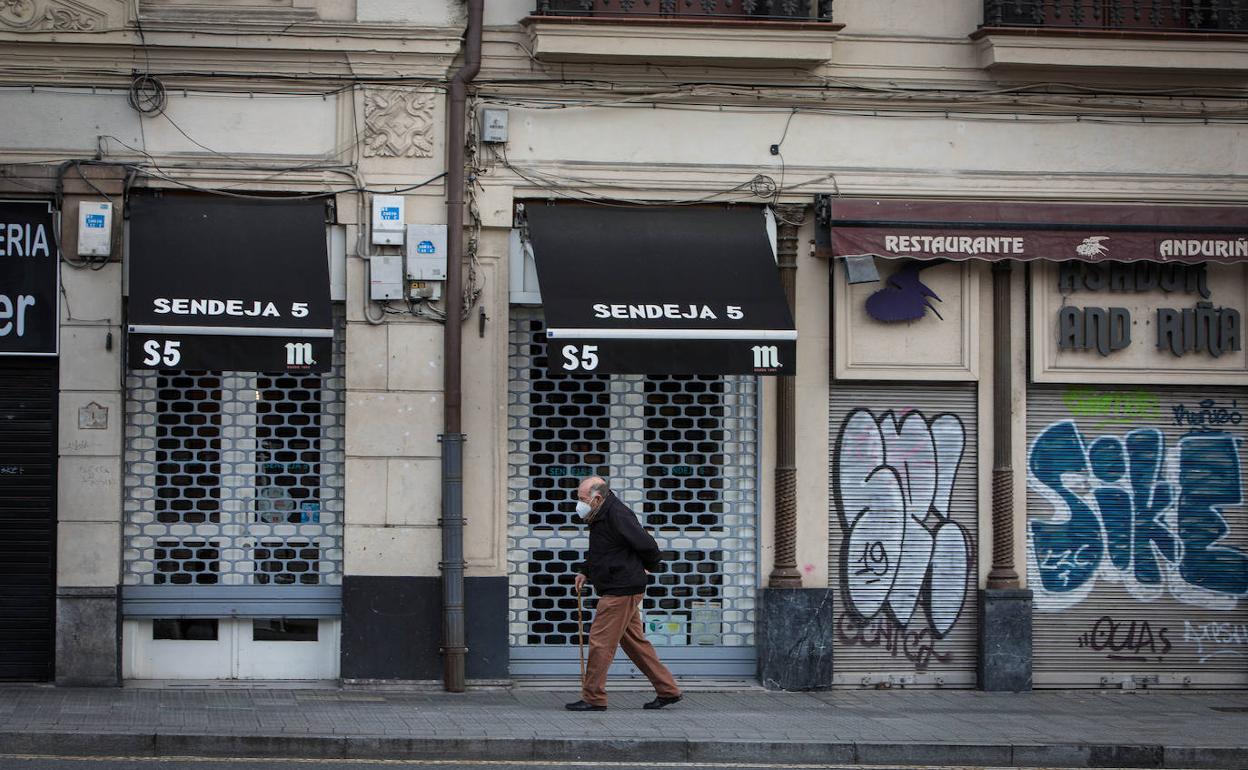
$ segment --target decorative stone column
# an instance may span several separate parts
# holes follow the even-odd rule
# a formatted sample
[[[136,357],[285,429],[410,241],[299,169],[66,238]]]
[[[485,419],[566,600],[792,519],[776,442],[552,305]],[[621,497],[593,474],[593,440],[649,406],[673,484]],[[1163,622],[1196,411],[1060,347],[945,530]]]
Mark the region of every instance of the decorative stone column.
[[[796,405],[794,376],[776,377],[776,438],[774,566],[761,593],[756,626],[760,679],[765,688],[783,690],[812,690],[830,688],[832,680],[833,597],[829,588],[805,589],[797,566]],[[801,204],[776,207],[777,231],[777,262],[783,288],[791,311],[796,321],[795,295],[799,229],[805,221],[806,207]]]
[[[768,579],[768,588],[802,588],[802,578],[796,562],[796,494],[795,427],[796,420],[795,399],[795,378],[791,376],[776,377],[776,442],[774,564]],[[782,285],[790,311],[796,319],[796,304],[795,295],[797,264],[798,234],[806,214],[806,207],[790,205],[777,207],[777,262]]]
[[[1031,689],[1032,647],[1031,631],[1032,593],[1020,588],[1019,576],[1014,564],[1014,537],[1015,507],[1013,497],[1012,449],[1013,445],[1011,319],[1011,261],[998,261],[993,264],[993,385],[992,562],[986,589],[980,592],[979,663],[979,685],[982,690],[1014,692]]]

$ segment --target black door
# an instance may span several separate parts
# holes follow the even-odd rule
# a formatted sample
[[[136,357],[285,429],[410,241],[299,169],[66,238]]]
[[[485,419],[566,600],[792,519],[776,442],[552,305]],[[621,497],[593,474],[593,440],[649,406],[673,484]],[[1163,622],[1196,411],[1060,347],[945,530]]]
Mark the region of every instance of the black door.
[[[54,359],[0,359],[0,680],[51,680],[53,673],[55,586],[57,370]]]

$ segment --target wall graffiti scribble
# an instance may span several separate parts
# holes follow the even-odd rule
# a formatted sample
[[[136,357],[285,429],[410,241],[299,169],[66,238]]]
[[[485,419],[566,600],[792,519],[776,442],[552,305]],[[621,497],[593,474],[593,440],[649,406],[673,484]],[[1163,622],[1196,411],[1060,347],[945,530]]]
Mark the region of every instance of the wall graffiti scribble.
[[[1240,623],[1213,622],[1195,623],[1185,620],[1183,640],[1195,644],[1197,654],[1201,663],[1205,663],[1216,657],[1223,656],[1242,657],[1248,654],[1248,624]]]
[[[1182,426],[1202,427],[1209,430],[1218,430],[1213,427],[1227,424],[1238,425],[1243,422],[1243,416],[1237,407],[1237,400],[1232,400],[1229,405],[1218,405],[1216,399],[1202,399],[1195,408],[1190,408],[1183,404],[1178,404],[1171,407],[1175,424]]]
[[[1171,651],[1173,645],[1169,639],[1170,628],[1158,625],[1154,630],[1155,624],[1147,620],[1118,621],[1107,615],[1099,618],[1088,631],[1078,637],[1077,642],[1078,647],[1106,653],[1107,659],[1145,662],[1151,658],[1159,661]]]
[[[1156,428],[1130,429],[1124,437],[1105,435],[1088,442],[1072,420],[1049,424],[1034,441],[1029,457],[1030,482],[1052,504],[1055,514],[1050,520],[1032,518],[1029,528],[1031,553],[1049,606],[1073,606],[1087,596],[1099,578],[1121,581],[1138,600],[1158,599],[1166,590],[1184,603],[1220,609],[1231,607],[1248,592],[1248,554],[1223,542],[1230,529],[1221,511],[1243,502],[1239,449],[1232,433],[1207,431],[1188,433],[1177,440],[1177,463],[1167,464],[1165,436]]]
[[[836,629],[837,641],[846,645],[870,648],[880,648],[894,658],[902,657],[914,664],[916,673],[925,673],[933,663],[947,663],[953,659],[950,653],[937,651],[934,646],[935,639],[930,629],[924,626],[916,630],[907,629],[890,616],[881,615],[865,622],[852,613],[842,613],[837,616]]]
[[[945,637],[956,624],[965,602],[971,567],[971,541],[965,529],[951,518],[950,507],[954,483],[965,449],[965,428],[956,414],[940,414],[929,420],[918,410],[903,412],[900,421],[892,410],[877,416],[868,409],[856,409],[845,418],[837,438],[834,455],[835,501],[842,530],[841,579],[848,608],[864,627],[884,611],[907,634],[927,629],[936,640]],[[852,634],[837,631],[855,644],[868,644],[867,635],[877,641],[887,624],[877,624],[873,633],[860,628]],[[916,611],[921,607],[924,618],[916,624]],[[903,653],[909,641],[903,638]]]

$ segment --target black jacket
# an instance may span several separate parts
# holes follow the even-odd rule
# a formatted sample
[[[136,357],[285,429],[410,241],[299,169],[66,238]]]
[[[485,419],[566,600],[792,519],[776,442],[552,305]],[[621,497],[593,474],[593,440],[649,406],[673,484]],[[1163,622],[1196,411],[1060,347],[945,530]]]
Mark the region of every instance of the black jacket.
[[[635,514],[610,491],[590,526],[589,547],[585,561],[578,565],[577,571],[585,574],[599,595],[633,595],[645,592],[647,581],[646,569],[653,573],[661,568],[661,555],[655,539],[643,529]]]

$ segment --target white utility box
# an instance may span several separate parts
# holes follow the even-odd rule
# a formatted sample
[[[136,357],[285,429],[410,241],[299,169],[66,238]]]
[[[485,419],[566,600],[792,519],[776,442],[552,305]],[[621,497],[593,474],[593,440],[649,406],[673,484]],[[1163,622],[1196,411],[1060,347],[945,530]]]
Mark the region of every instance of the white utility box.
[[[508,139],[508,110],[499,108],[482,108],[480,118],[481,141],[485,143],[506,143]]]
[[[447,225],[407,225],[406,259],[407,278],[414,281],[445,281],[447,274]]]
[[[376,301],[397,300],[405,298],[405,289],[403,257],[397,256],[374,256],[369,258],[370,282],[370,299]]]
[[[372,200],[372,244],[377,245],[402,245],[404,236],[404,197],[396,195],[375,195]]]
[[[111,235],[113,206],[111,202],[82,201],[79,206],[78,223],[78,239],[77,252],[79,256],[108,257],[111,252]]]

